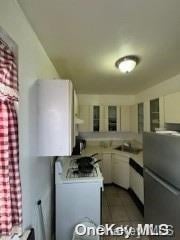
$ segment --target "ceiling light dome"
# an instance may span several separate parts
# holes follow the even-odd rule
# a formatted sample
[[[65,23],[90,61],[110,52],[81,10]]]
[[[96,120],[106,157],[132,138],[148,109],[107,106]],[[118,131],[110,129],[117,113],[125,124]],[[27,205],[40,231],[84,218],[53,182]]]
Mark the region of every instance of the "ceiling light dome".
[[[134,70],[134,69],[138,63],[139,62],[139,58],[137,56],[131,55],[130,56],[126,56],[116,61],[115,66],[123,73],[128,73]]]

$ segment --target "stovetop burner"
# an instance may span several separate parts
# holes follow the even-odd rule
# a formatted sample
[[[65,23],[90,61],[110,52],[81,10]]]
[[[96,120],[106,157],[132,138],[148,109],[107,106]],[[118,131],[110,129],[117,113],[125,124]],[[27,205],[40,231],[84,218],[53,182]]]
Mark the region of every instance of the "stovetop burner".
[[[94,167],[91,173],[84,173],[80,172],[78,168],[75,168],[73,167],[68,169],[66,178],[77,178],[92,177],[97,177],[98,175],[96,167],[95,169]]]

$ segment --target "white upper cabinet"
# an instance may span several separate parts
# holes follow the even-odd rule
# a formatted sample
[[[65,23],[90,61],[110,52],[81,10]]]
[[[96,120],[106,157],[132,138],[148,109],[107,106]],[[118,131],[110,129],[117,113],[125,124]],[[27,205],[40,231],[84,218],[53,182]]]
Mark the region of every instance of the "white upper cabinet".
[[[105,131],[109,131],[111,132],[116,131],[120,131],[121,127],[120,114],[121,114],[120,110],[120,106],[105,106]]]
[[[74,103],[73,105],[74,98],[74,94],[73,87],[71,81],[67,80],[38,80],[37,85],[37,102],[38,110],[37,108],[38,123],[37,127],[38,139],[38,144],[37,144],[39,156],[66,156],[71,155],[74,142]]]
[[[84,120],[84,124],[80,125],[79,127],[79,131],[82,132],[99,132],[116,131],[120,131],[121,128],[120,123],[120,107],[118,106],[111,106],[93,105],[80,105],[79,110],[79,115],[82,120]]]
[[[144,131],[144,103],[138,103],[138,133],[143,133]]]
[[[130,106],[121,106],[121,131],[125,132],[129,132],[130,130]]]
[[[171,94],[170,94],[164,97],[165,118],[165,122],[168,123],[180,123],[180,92],[175,93]]]
[[[130,128],[131,132],[138,133],[138,106],[136,103],[135,105],[131,105],[130,108]]]
[[[144,102],[144,131],[148,132],[150,131],[154,131],[156,127],[157,128],[163,128],[164,126],[164,116],[165,112],[164,105],[164,97],[158,97],[160,98],[156,98],[149,101]]]
[[[92,105],[94,106],[90,106],[90,131],[97,132],[101,132],[105,130],[105,115],[104,106],[98,105]]]
[[[149,132],[150,130],[150,103],[151,102],[148,101],[144,102],[144,130],[145,132]]]
[[[81,118],[83,120],[83,124],[79,125],[79,132],[89,132],[93,130],[91,130],[90,115],[90,106],[88,105],[80,105],[79,108],[79,114],[80,120]]]
[[[79,114],[79,107],[78,103],[78,99],[75,89],[74,92],[74,114],[77,118]]]

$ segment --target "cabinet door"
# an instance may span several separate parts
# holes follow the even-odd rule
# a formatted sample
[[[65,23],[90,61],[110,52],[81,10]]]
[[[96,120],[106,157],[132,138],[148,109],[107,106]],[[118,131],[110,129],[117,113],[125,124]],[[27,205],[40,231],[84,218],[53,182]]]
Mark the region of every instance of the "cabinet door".
[[[133,104],[130,108],[130,127],[131,131],[137,133],[138,131],[138,106],[136,103],[134,106]]]
[[[149,132],[150,132],[150,103],[151,102],[147,101],[145,102],[144,103],[144,131]]]
[[[101,132],[105,130],[105,110],[104,106],[100,105],[93,105],[95,106],[90,106],[90,112],[89,119],[90,127],[90,131],[97,132]]]
[[[105,106],[100,105],[100,132],[106,131],[105,130]]]
[[[104,178],[104,182],[105,184],[110,183],[112,183],[111,170],[111,153],[103,153],[102,156],[102,174]]]
[[[164,96],[163,96],[159,98],[159,106],[160,110],[159,108],[160,112],[160,128],[164,128],[165,121],[165,117],[164,102]]]
[[[75,145],[75,141],[76,143],[75,139],[76,135],[77,137],[79,133],[78,131],[78,127],[76,123],[76,117],[78,117],[79,112],[78,99],[75,89],[74,91],[74,147]]]
[[[91,131],[90,128],[90,106],[88,105],[80,105],[79,108],[79,112],[80,120],[81,118],[84,122],[84,123],[79,125],[79,131],[82,132],[87,132]]]
[[[37,83],[37,103],[38,107],[37,112],[38,112],[37,127],[37,138],[38,156],[67,156],[72,154],[72,149],[74,142],[74,110],[73,87],[71,81],[67,80],[38,80]]]
[[[143,103],[139,103],[138,106],[138,133],[143,133],[144,131],[144,104]]]
[[[121,131],[127,132],[130,131],[130,106],[121,106]]]
[[[180,99],[180,92],[176,92],[178,93],[170,94],[164,97],[165,115],[165,122],[168,123],[180,123],[180,105],[179,107]]]
[[[159,128],[160,126],[160,113],[159,102],[159,98],[155,98],[157,99],[150,100],[150,127],[151,131],[153,131],[154,132],[156,128]]]
[[[134,192],[142,203],[144,203],[144,178],[137,172],[136,171],[134,168],[130,167],[130,187]]]
[[[120,116],[121,114],[120,110],[120,106],[115,106],[116,105],[112,106],[105,106],[105,115],[104,113],[105,119],[105,131],[111,131],[109,132],[114,131],[112,132],[120,131],[121,127],[121,120]]]
[[[78,117],[79,112],[78,99],[75,89],[74,92],[74,115]]]
[[[112,154],[112,181],[116,184],[126,189],[130,188],[129,187],[129,162],[128,158],[117,154]]]

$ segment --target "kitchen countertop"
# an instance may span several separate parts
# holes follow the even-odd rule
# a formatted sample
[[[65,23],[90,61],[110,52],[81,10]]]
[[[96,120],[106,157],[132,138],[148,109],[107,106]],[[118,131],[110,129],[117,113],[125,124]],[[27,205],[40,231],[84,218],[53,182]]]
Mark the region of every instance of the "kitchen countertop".
[[[94,153],[100,153],[100,154],[104,153],[108,153],[113,154],[111,153],[117,154],[121,154],[119,155],[125,156],[129,158],[131,158],[138,164],[142,167],[143,167],[143,152],[141,152],[138,154],[134,154],[122,151],[116,150],[115,147],[117,146],[109,147],[93,146],[87,146],[86,149],[85,149],[82,151],[82,155],[92,155]]]

